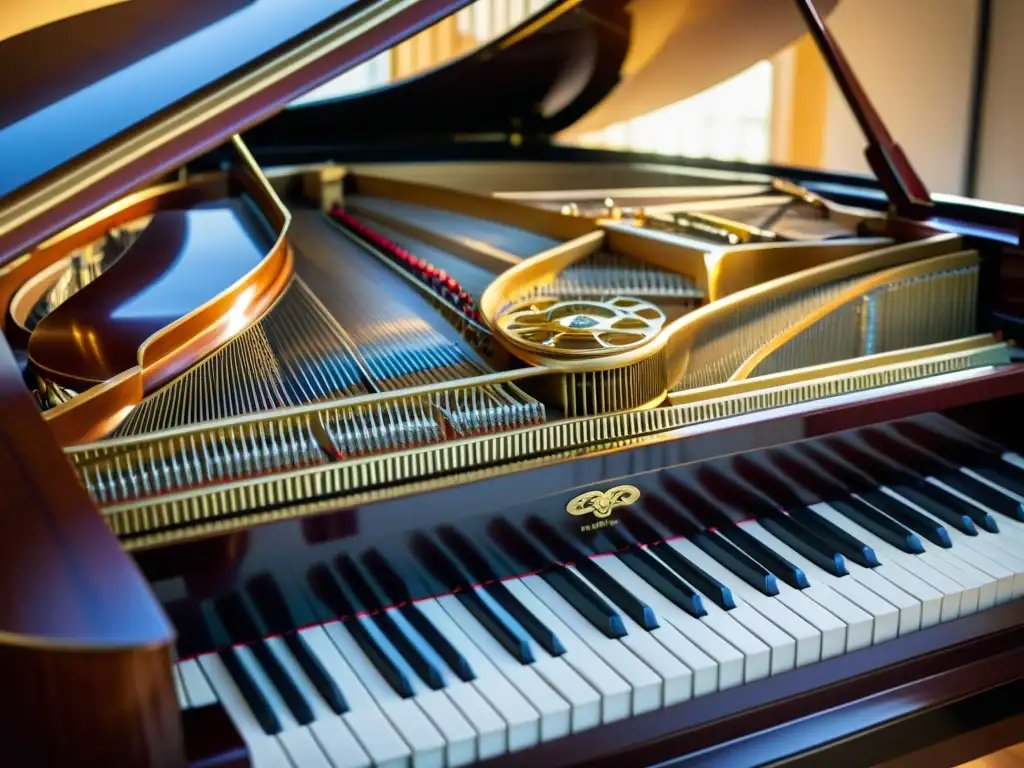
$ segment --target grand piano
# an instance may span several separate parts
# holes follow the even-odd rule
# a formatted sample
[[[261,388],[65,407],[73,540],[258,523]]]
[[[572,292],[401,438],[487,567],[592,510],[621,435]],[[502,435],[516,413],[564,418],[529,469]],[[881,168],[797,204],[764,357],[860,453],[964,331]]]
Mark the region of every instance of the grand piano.
[[[425,74],[365,94],[289,107],[300,95],[460,9],[465,0],[222,0],[198,4],[130,0],[27,26],[0,43],[0,454],[0,761],[5,765],[364,767],[714,765],[954,765],[1019,740],[1024,716],[1024,455],[1016,422],[1024,380],[1016,349],[1022,326],[1021,208],[929,193],[865,95],[824,22],[836,1],[559,0],[481,49]],[[598,114],[633,115],[706,88],[810,32],[863,130],[872,176],[579,149],[553,143],[554,134]]]

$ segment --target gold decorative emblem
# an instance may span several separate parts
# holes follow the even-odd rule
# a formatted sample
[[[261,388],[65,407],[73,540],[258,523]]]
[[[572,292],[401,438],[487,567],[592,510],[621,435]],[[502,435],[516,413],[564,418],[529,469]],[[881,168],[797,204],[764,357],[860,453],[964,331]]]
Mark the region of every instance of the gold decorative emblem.
[[[575,516],[591,514],[598,518],[607,518],[615,508],[629,505],[637,501],[641,495],[639,489],[631,485],[620,485],[605,491],[591,491],[578,495],[566,504],[566,511]]]

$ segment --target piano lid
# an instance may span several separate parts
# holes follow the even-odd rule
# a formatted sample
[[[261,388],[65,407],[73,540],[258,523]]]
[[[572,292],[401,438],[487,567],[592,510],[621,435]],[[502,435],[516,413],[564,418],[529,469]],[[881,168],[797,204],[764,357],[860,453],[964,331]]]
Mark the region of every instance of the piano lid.
[[[72,0],[92,9],[27,30],[21,13],[9,27],[16,34],[0,43],[0,69],[18,76],[0,79],[0,266],[70,224],[223,142],[230,135],[255,125],[247,138],[262,146],[400,142],[406,147],[419,141],[488,135],[542,140],[566,129],[590,130],[636,116],[694,94],[779,51],[809,29],[825,51],[832,45],[820,21],[840,0],[708,0],[559,0],[492,43],[439,69],[369,93],[281,111],[293,99],[472,1],[462,0]],[[902,155],[890,140],[881,144],[878,164],[897,166],[891,189],[907,188],[915,202],[924,186],[905,182]],[[839,78],[845,64],[837,50],[826,58]]]
[[[232,134],[271,115],[308,90],[437,21],[472,0],[69,0],[58,13],[55,4],[36,0],[7,0],[0,26],[0,108],[0,265],[127,192],[223,142]]]
[[[375,90],[293,107],[249,132],[246,140],[261,148],[303,145],[337,147],[349,144],[414,144],[465,137],[506,139],[511,135],[542,141],[562,132],[575,134],[601,128],[660,108],[705,90],[783,49],[809,30],[793,0],[563,0],[548,7],[495,40],[436,69]],[[840,0],[814,0],[819,14],[831,13]]]

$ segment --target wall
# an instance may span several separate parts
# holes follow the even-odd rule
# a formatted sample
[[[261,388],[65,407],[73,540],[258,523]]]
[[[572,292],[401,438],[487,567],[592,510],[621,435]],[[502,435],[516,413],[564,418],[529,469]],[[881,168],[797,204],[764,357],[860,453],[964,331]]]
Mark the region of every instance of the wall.
[[[842,0],[829,20],[830,28],[897,143],[901,144],[929,190],[961,194],[964,189],[970,106],[979,0]],[[867,171],[863,155],[865,141],[837,87],[828,80],[822,166],[836,170]],[[1003,0],[1019,12],[1024,11],[1022,0]]]
[[[1024,205],[1024,45],[1020,42],[1024,32],[1024,2],[1020,0],[994,0],[990,25],[989,62],[982,120],[981,140],[976,197],[1000,202]]]

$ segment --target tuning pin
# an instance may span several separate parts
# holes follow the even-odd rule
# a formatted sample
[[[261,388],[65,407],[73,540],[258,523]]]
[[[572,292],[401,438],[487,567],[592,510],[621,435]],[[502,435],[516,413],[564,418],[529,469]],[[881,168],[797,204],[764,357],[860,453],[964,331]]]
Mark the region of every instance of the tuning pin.
[[[615,220],[619,220],[623,218],[623,210],[618,207],[616,207],[613,199],[609,197],[604,199],[604,218],[609,218]]]

